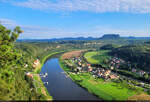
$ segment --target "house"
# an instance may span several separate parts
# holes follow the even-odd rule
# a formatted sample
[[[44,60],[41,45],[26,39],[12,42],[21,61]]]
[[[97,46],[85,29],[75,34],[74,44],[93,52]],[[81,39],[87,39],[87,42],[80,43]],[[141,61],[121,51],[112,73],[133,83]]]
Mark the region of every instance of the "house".
[[[82,64],[82,67],[85,67],[85,64]]]
[[[91,64],[87,64],[87,66],[91,66]]]
[[[34,70],[36,67],[36,65],[34,63],[33,66]]]
[[[110,67],[112,71],[114,68],[113,66]]]
[[[88,66],[88,68],[91,68],[91,66]]]
[[[100,71],[98,74],[98,76],[102,76],[104,74]]]
[[[136,72],[136,69],[134,68],[133,67],[132,72]]]
[[[77,67],[77,72],[81,72],[82,68],[81,67]]]
[[[141,76],[142,76],[146,73],[142,70],[141,70],[137,73]]]
[[[78,62],[78,65],[81,66],[81,62]]]
[[[119,77],[113,74],[109,76],[111,80],[112,79],[117,79]]]
[[[92,68],[88,68],[88,70],[90,73],[93,69]]]
[[[26,75],[31,78],[33,79],[33,75],[31,73],[27,72]]]
[[[24,67],[27,68],[28,66],[28,64],[25,64]]]
[[[111,72],[112,71],[108,70],[105,72],[105,76],[108,76]]]
[[[35,65],[38,65],[39,64],[39,60],[37,58],[34,62]]]
[[[33,68],[36,68],[38,66],[39,62],[38,58],[37,60],[35,60],[33,64]]]
[[[116,63],[120,63],[119,59],[118,61],[117,59]]]

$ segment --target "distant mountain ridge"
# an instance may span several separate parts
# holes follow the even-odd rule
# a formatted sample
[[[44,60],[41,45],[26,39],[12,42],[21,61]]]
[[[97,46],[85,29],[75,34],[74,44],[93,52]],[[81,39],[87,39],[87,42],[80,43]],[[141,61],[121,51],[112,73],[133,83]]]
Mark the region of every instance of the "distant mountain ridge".
[[[47,41],[48,42],[59,41],[63,40],[67,41],[72,40],[82,40],[87,41],[94,40],[98,40],[98,38],[89,37],[85,38],[86,37],[81,37],[73,38],[70,37],[66,38],[60,38],[46,39],[20,39],[16,41],[19,42],[33,42],[34,41],[39,42],[43,42]]]
[[[87,38],[83,37],[78,37],[74,38],[70,37],[64,38],[59,38],[45,39],[18,39],[17,42],[47,42],[60,41],[65,40],[63,41],[76,40],[90,41],[93,40],[114,40],[123,38],[126,39],[131,39],[129,40],[136,39],[142,39],[140,40],[144,39],[142,40],[146,39],[150,39],[150,37],[136,37],[132,36],[126,37],[122,37],[118,34],[104,34],[103,36],[98,38],[88,37]]]

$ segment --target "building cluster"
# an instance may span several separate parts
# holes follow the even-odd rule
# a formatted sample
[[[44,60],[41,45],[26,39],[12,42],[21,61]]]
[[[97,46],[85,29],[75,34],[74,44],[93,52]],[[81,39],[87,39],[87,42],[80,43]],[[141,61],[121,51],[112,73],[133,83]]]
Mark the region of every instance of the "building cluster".
[[[28,64],[24,64],[24,67],[27,68],[28,66]]]
[[[121,64],[125,63],[126,62],[122,59],[115,57],[113,57],[110,61],[110,67],[113,71],[114,68],[119,68]]]
[[[131,65],[129,61],[127,62],[126,62],[120,58],[115,57],[111,59],[110,62],[110,67],[111,69],[118,68],[119,68],[121,64],[124,64],[127,63],[129,68],[130,65],[131,67]],[[132,68],[131,72],[132,70],[132,72],[137,74],[141,76],[142,77],[146,72],[142,70],[138,70],[134,68]]]
[[[112,72],[110,72],[112,71],[107,69],[101,68],[97,68],[91,72],[94,77],[96,77],[96,76],[100,78],[107,79],[118,79],[120,77],[118,76]]]
[[[39,63],[39,59],[36,59],[33,63],[33,67],[34,69],[38,66],[40,62]]]
[[[25,75],[31,78],[32,80],[33,78],[33,74],[29,73],[31,72],[26,72]]]
[[[142,70],[139,70],[139,71],[134,68],[132,68],[132,72],[137,74],[141,76],[143,76],[146,72]]]
[[[106,69],[99,67],[92,67],[91,64],[83,62],[80,57],[76,57],[71,59],[73,63],[74,63],[78,66],[75,68],[74,67],[74,71],[78,73],[81,72],[89,72],[94,76],[92,77],[97,77],[105,79],[116,79],[120,77],[118,76],[112,72],[111,71],[111,70]]]

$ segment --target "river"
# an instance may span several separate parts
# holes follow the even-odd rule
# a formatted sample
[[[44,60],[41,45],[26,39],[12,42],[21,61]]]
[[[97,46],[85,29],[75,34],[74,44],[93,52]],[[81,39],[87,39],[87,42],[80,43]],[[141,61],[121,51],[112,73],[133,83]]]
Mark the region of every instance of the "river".
[[[95,101],[96,100],[100,100],[100,99],[93,95],[83,88],[82,88],[75,83],[68,77],[67,76],[62,69],[59,64],[59,60],[58,56],[54,56],[50,58],[49,58],[45,63],[42,68],[40,73],[43,74],[41,73],[46,73],[46,72],[48,73],[48,77],[44,78],[42,78],[43,83],[44,82],[48,81],[48,86],[46,83],[45,86],[50,94],[53,98],[55,100],[71,100],[80,101],[91,100]]]

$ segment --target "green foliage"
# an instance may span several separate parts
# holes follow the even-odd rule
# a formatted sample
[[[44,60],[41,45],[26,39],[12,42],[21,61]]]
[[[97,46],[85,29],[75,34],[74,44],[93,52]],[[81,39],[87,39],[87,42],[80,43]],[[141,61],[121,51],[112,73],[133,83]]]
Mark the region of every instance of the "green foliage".
[[[26,57],[24,53],[23,55],[23,52],[14,49],[14,43],[18,37],[21,32],[22,32],[20,28],[21,27],[16,27],[13,31],[9,30],[3,26],[1,24],[0,27],[0,100],[23,100],[38,99],[39,97],[37,96],[40,96],[36,94],[36,92],[33,87],[32,82],[31,80],[27,80],[25,76],[25,71],[28,71],[30,66],[29,67],[25,69],[24,66],[25,63],[27,63],[26,58],[27,60],[27,55]],[[32,91],[29,89],[33,88],[33,90]]]
[[[109,57],[108,53],[111,51],[107,50],[102,50],[98,51],[94,51],[85,53],[84,56],[87,61],[92,64],[101,64],[103,66],[108,67],[108,62],[111,57],[110,55]]]
[[[111,50],[117,47],[117,45],[111,44],[107,44],[105,45],[100,47],[100,50]]]
[[[131,68],[132,67],[137,68],[149,71],[150,63],[149,65],[150,57],[150,46],[145,44],[140,45],[124,46],[117,48],[113,49],[111,53],[112,55],[116,55],[120,57],[121,58],[122,58],[127,61],[130,61],[132,64]]]
[[[148,73],[145,73],[144,76],[145,79],[148,79],[149,77]]]

